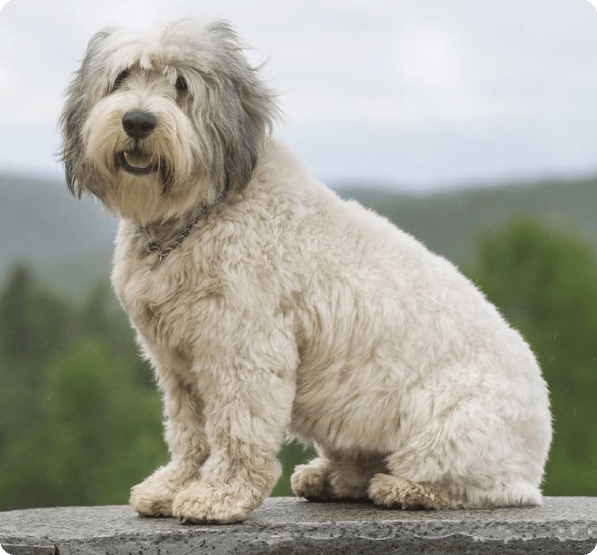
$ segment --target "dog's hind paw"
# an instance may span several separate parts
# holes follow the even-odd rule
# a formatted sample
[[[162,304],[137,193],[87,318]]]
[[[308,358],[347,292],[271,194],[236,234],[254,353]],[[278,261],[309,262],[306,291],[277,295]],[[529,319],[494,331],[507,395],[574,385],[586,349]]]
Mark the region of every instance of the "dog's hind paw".
[[[450,505],[447,495],[440,487],[429,483],[417,483],[395,476],[382,473],[378,473],[371,479],[368,490],[369,497],[378,505],[382,505],[388,508],[400,508],[404,510],[419,510],[448,509]]]
[[[337,497],[334,493],[329,480],[330,471],[328,467],[318,464],[311,463],[304,465],[298,465],[291,477],[291,487],[294,494],[298,497],[302,497],[310,501],[318,502],[322,502],[334,499]]]

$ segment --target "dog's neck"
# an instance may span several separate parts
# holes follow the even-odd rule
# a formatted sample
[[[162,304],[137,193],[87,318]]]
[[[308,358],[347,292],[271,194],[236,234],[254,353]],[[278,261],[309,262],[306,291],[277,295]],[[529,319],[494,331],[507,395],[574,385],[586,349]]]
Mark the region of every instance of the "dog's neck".
[[[217,205],[221,203],[225,198],[221,197],[215,201],[202,206],[199,210],[191,212],[180,218],[164,221],[152,222],[145,225],[138,226],[139,246],[140,250],[146,254],[146,262],[149,269],[155,269],[167,257],[169,253],[178,248],[192,231],[195,226]]]

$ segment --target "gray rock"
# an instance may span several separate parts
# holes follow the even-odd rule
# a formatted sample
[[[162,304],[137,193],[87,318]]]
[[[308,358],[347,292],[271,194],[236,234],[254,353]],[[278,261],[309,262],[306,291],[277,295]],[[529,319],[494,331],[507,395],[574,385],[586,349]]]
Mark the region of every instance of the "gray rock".
[[[365,503],[331,503],[317,504],[290,498],[270,498],[243,523],[228,525],[184,525],[172,518],[151,519],[139,517],[128,506],[67,507],[0,512],[0,545],[11,555],[138,555],[237,554],[241,555],[416,554],[530,554],[587,555],[597,545],[597,498],[577,497],[545,497],[544,507],[460,511],[408,512],[387,510]]]

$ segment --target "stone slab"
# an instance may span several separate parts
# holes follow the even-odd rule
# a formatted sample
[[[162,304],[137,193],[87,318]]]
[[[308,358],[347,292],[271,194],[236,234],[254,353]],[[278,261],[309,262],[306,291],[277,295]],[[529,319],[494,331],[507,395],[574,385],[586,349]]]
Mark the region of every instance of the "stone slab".
[[[227,554],[250,555],[340,555],[412,554],[417,553],[450,555],[530,554],[587,555],[595,549],[597,542],[597,498],[579,497],[547,497],[542,507],[460,511],[409,512],[386,510],[367,503],[331,503],[317,504],[293,498],[270,498],[243,523],[228,525],[181,524],[174,518],[140,518],[127,506],[65,507],[0,512],[0,544],[9,555],[221,555]]]

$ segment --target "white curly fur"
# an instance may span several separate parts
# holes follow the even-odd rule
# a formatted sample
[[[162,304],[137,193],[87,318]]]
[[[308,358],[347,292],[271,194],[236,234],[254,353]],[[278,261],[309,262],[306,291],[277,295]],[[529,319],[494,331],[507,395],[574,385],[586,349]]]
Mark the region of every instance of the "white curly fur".
[[[465,276],[448,262],[374,212],[340,198],[308,173],[294,153],[266,132],[276,114],[274,98],[245,61],[234,33],[222,21],[205,26],[184,20],[148,34],[106,30],[92,38],[85,60],[69,89],[61,121],[68,183],[73,193],[89,192],[122,217],[117,236],[112,281],[119,301],[129,315],[143,353],[153,365],[164,403],[166,437],[172,461],[131,490],[131,506],[145,516],[173,515],[188,521],[227,522],[242,520],[268,496],[281,472],[276,456],[286,433],[316,446],[320,457],[296,468],[291,480],[295,494],[311,499],[366,498],[392,508],[470,508],[541,503],[540,485],[551,439],[551,418],[546,385],[530,348]],[[152,270],[147,266],[147,240],[139,226],[155,241],[170,244],[207,203],[218,200],[180,245]],[[158,119],[152,136],[137,141],[126,135],[120,121],[128,110],[152,111]],[[133,175],[117,163],[121,150],[136,149],[160,167],[148,175]],[[179,75],[184,75],[188,90],[176,90]]]

